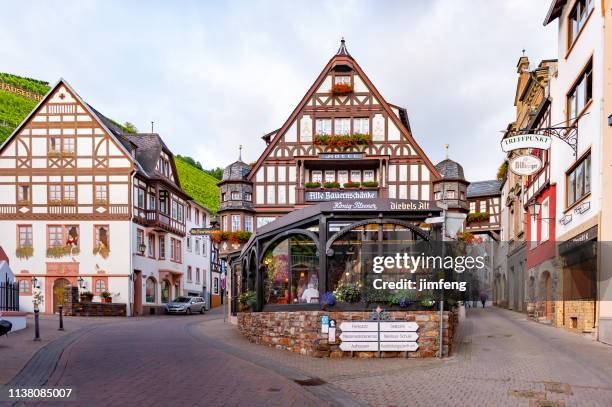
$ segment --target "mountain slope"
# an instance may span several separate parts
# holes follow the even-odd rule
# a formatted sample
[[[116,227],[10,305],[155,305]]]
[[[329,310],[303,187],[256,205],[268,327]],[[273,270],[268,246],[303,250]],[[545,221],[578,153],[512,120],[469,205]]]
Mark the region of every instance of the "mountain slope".
[[[175,157],[175,162],[182,189],[201,205],[215,213],[218,211],[220,203],[219,188],[217,185],[218,180],[203,171],[199,169],[180,157]]]
[[[4,142],[5,140],[32,110],[39,101],[0,88],[0,143]],[[0,82],[42,96],[49,90],[49,85],[45,82],[4,73],[0,73]]]

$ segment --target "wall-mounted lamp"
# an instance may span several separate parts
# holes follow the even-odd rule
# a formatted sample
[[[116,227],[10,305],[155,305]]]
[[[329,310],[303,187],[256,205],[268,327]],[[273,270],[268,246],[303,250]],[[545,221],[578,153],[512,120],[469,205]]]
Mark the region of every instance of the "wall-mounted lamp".
[[[32,287],[36,289],[40,288],[38,284],[38,279],[36,277],[32,277]]]
[[[537,202],[538,201],[534,199],[528,206],[530,214],[530,215],[534,220],[537,219],[541,209],[541,204]]]
[[[608,125],[611,126],[612,126],[612,115],[611,113],[608,117]]]
[[[77,280],[78,284],[81,289],[84,289],[85,288],[84,279],[81,277],[80,276]]]

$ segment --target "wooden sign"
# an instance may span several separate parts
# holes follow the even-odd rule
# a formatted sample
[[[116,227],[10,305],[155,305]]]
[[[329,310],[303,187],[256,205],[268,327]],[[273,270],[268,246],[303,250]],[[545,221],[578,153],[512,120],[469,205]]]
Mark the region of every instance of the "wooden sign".
[[[348,342],[342,341],[339,348],[343,351],[378,351],[378,341],[372,342]]]
[[[380,348],[379,346],[380,351],[409,351],[409,352],[417,350],[419,346],[417,342],[380,342]]]
[[[378,332],[378,322],[364,321],[355,321],[353,322],[341,322],[339,327],[342,332],[348,331],[355,332]]]
[[[340,335],[340,339],[343,341],[378,341],[378,332],[342,332]]]
[[[400,331],[415,332],[419,329],[419,325],[415,322],[403,321],[380,321],[380,331]]]
[[[380,341],[416,341],[419,336],[416,332],[380,332]]]

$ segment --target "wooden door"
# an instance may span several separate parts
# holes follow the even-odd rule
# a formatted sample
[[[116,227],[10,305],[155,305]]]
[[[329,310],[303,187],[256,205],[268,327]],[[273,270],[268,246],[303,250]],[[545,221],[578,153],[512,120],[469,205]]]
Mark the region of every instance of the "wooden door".
[[[64,301],[64,290],[66,286],[70,285],[70,283],[67,279],[59,278],[54,281],[53,286],[53,313],[57,313],[60,305],[63,305]]]

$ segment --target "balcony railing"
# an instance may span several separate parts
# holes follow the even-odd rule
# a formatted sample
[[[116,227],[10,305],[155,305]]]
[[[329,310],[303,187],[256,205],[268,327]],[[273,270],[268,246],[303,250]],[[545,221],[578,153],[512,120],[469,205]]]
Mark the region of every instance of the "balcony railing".
[[[155,210],[145,210],[145,221],[147,226],[160,228],[176,234],[184,235],[186,232],[186,228],[185,223],[180,222],[163,213],[159,212]]]

